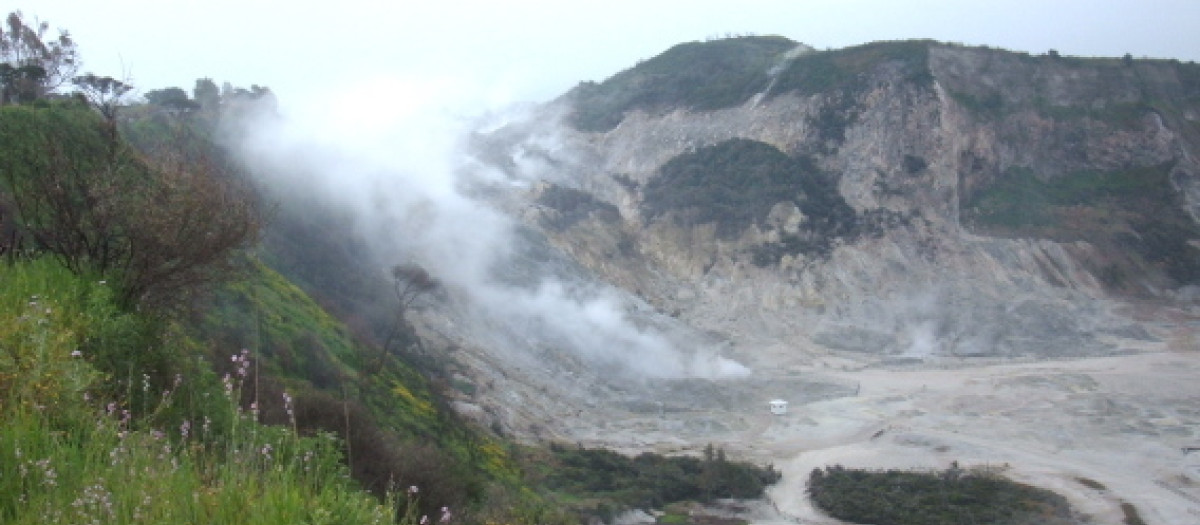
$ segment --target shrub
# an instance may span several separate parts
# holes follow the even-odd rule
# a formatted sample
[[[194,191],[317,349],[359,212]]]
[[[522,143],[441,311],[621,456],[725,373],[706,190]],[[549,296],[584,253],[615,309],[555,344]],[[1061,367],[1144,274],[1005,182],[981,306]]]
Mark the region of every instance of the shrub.
[[[876,471],[851,469],[835,466],[812,470],[808,484],[808,494],[819,509],[843,521],[881,525],[957,525],[964,523],[1018,524],[1033,523],[1066,525],[1074,522],[1071,508],[1063,497],[1049,491],[1014,482],[989,472],[964,470],[953,464],[949,469],[939,472],[902,471],[898,470]]]
[[[643,191],[642,212],[651,219],[669,215],[684,226],[711,223],[716,224],[717,234],[724,238],[734,238],[751,225],[763,225],[773,206],[782,202],[795,204],[806,217],[801,231],[778,244],[765,246],[755,256],[764,265],[775,262],[785,253],[802,253],[821,256],[827,255],[837,238],[853,238],[859,234],[859,218],[838,191],[834,180],[818,170],[808,157],[792,158],[770,144],[744,139],[734,139],[674,157],[661,167],[658,175],[647,183]]]
[[[645,185],[643,195],[642,208],[646,216],[652,219],[673,211],[687,224],[717,223],[717,233],[723,237],[735,237],[750,225],[764,221],[772,207],[779,202],[800,202],[806,200],[806,188],[815,186],[809,179],[820,176],[811,164],[794,160],[771,145],[746,139],[734,139],[672,158],[659,169],[659,174]]]
[[[107,277],[118,291],[118,299],[127,308],[137,304],[161,310],[186,303],[190,293],[229,273],[231,252],[255,239],[260,220],[252,199],[230,174],[221,172],[218,165],[194,158],[184,159],[167,150],[148,157],[134,152],[112,132],[114,123],[104,121],[89,108],[72,102],[36,107],[0,107],[0,142],[7,145],[0,153],[0,192],[8,195],[16,212],[17,222],[37,248],[48,252],[77,274],[94,271]]]
[[[605,449],[576,448],[553,445],[550,451],[551,457],[537,460],[548,470],[540,481],[543,487],[589,504],[576,509],[587,516],[600,512],[610,515],[616,510],[632,508],[659,508],[671,503],[688,501],[709,502],[719,498],[751,499],[761,497],[766,487],[779,480],[779,474],[771,467],[764,468],[747,463],[726,460],[724,452],[709,446],[704,457],[677,456],[669,457],[651,453],[630,457]]]

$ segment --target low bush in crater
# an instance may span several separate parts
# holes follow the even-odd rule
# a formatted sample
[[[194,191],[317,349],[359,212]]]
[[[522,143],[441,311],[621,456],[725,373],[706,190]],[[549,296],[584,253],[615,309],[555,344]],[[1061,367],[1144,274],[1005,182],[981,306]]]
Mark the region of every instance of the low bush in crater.
[[[764,468],[748,463],[727,459],[724,450],[708,445],[701,457],[673,456],[645,453],[632,457],[609,450],[566,446],[553,444],[548,453],[525,460],[531,468],[530,476],[535,484],[552,493],[565,505],[574,509],[582,518],[598,518],[607,522],[619,512],[633,508],[646,509],[661,508],[672,503],[687,502],[705,503],[724,498],[751,499],[762,497],[765,488],[780,479],[780,474],[770,466]]]
[[[809,478],[808,493],[817,507],[835,518],[849,522],[879,525],[958,525],[969,523],[1000,525],[1023,525],[1027,524],[1064,525],[1077,523],[1065,498],[1052,492],[1012,481],[992,472],[960,469],[955,462],[946,471],[930,472],[898,470],[876,471],[845,468],[839,465],[813,470]]]

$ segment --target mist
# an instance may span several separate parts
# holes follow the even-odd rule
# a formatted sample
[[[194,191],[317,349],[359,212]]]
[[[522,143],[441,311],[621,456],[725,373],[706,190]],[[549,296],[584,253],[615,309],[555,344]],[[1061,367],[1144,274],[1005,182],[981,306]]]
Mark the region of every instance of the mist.
[[[467,329],[506,332],[510,337],[492,337],[487,333],[473,334],[486,345],[514,344],[508,351],[566,351],[589,365],[645,378],[716,378],[748,375],[747,367],[719,355],[715,345],[709,347],[660,324],[634,318],[650,308],[613,287],[535,261],[547,258],[535,239],[531,241],[521,224],[487,199],[524,191],[540,180],[565,176],[528,159],[513,158],[518,173],[504,173],[472,158],[464,149],[467,137],[476,129],[522,116],[491,93],[472,92],[456,79],[383,77],[371,81],[357,80],[351,88],[318,93],[307,99],[283,104],[282,116],[251,119],[241,134],[240,154],[261,183],[282,199],[303,197],[351,218],[355,234],[369,246],[382,274],[390,264],[418,264],[439,281],[470,315],[484,318]],[[555,147],[553,138],[540,137],[537,148]]]

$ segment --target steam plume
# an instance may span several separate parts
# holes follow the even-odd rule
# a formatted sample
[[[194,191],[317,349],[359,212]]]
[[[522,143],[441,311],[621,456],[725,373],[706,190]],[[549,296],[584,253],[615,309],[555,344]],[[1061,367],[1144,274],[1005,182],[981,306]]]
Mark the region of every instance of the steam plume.
[[[390,79],[357,83],[354,90],[322,95],[295,107],[305,110],[285,114],[284,119],[265,119],[250,126],[242,150],[247,161],[269,186],[283,189],[282,193],[307,192],[329,206],[338,208],[353,216],[357,233],[371,245],[381,261],[413,261],[470,303],[472,310],[524,336],[530,345],[566,349],[587,363],[629,371],[645,377],[722,377],[748,374],[746,367],[707,350],[680,349],[667,332],[636,323],[631,317],[632,300],[609,287],[552,274],[532,266],[523,270],[535,273],[523,280],[505,279],[499,269],[521,265],[531,244],[520,239],[518,223],[478,196],[480,187],[518,192],[529,180],[514,180],[465,156],[460,147],[474,120],[449,108],[485,109],[488,104],[459,88],[462,84],[445,80]],[[389,104],[378,102],[386,94]]]

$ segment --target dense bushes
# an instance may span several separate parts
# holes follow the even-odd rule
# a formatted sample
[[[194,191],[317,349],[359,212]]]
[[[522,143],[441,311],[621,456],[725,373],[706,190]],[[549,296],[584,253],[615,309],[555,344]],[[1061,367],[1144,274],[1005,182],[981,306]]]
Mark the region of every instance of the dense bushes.
[[[684,226],[714,223],[719,237],[734,238],[754,223],[763,226],[772,208],[779,203],[794,203],[806,217],[800,231],[777,244],[765,248],[767,262],[775,262],[783,253],[827,254],[837,238],[853,238],[859,233],[858,216],[841,196],[832,178],[821,172],[806,158],[792,158],[770,144],[744,139],[734,139],[678,156],[664,164],[643,190],[642,210],[647,218],[654,219],[669,214]]]
[[[552,445],[549,457],[541,458],[540,485],[561,495],[584,503],[580,511],[586,514],[606,514],[628,508],[660,508],[669,503],[686,501],[709,502],[719,498],[733,498],[748,499],[761,497],[765,487],[779,480],[779,474],[772,467],[762,468],[746,463],[727,460],[723,451],[709,446],[702,458],[686,456],[666,456],[650,453],[629,457],[608,450]]]
[[[614,205],[598,200],[589,193],[571,188],[550,184],[543,189],[539,195],[536,202],[557,212],[548,218],[547,222],[550,227],[560,230],[565,230],[581,221],[593,216],[606,221],[620,221],[619,211]]]
[[[794,160],[769,144],[744,139],[735,139],[672,158],[660,168],[658,175],[647,183],[643,191],[642,209],[647,218],[653,219],[671,212],[685,225],[716,223],[718,235],[728,238],[739,234],[750,225],[763,222],[774,205],[780,202],[799,202],[806,199],[806,188],[813,185],[808,179],[820,176],[810,164]]]
[[[260,221],[254,201],[232,176],[196,158],[180,158],[167,150],[149,156],[135,152],[115,133],[114,122],[104,120],[89,107],[76,102],[0,107],[0,188],[11,204],[17,225],[33,249],[46,251],[76,273],[96,272],[110,281],[122,306],[139,304],[161,310],[187,303],[190,293],[229,273],[232,251],[254,241]]]
[[[966,523],[986,523],[996,525],[1065,525],[1073,523],[1071,509],[1064,498],[1051,492],[1011,481],[992,473],[959,469],[957,464],[942,472],[902,471],[898,470],[876,471],[849,469],[838,466],[814,469],[809,478],[808,493],[819,509],[840,520],[877,525],[960,525]]]

